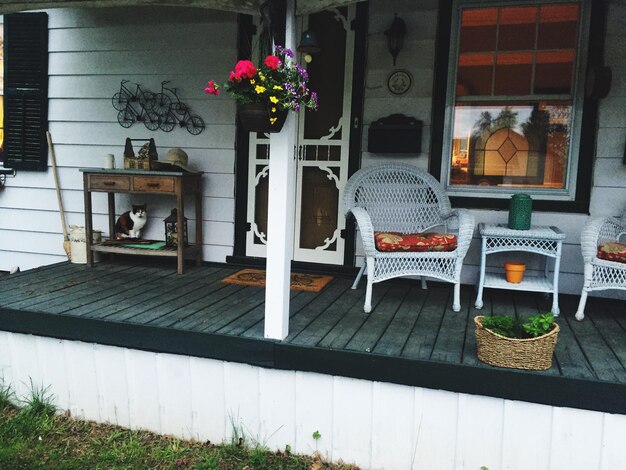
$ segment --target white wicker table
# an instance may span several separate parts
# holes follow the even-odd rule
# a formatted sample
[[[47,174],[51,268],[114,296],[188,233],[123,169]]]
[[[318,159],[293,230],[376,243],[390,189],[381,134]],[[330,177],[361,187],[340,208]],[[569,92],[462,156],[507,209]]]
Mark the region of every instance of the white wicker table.
[[[481,252],[481,262],[477,298],[474,306],[479,309],[483,307],[483,301],[482,297],[484,287],[551,293],[553,294],[552,312],[556,317],[560,313],[558,302],[558,287],[560,260],[562,248],[562,242],[565,238],[565,234],[555,226],[533,226],[528,230],[517,230],[511,229],[505,224],[489,224],[481,223],[478,228],[482,239]],[[546,257],[543,276],[531,276],[526,274],[520,284],[507,282],[503,273],[486,273],[486,256],[493,253],[518,251],[536,253]],[[552,276],[550,276],[548,258],[552,257],[555,261]]]

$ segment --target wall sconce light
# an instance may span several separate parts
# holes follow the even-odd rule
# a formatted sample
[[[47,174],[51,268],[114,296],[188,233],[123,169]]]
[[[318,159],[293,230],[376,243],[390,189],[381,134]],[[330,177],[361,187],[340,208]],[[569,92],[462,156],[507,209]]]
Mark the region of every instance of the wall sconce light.
[[[387,39],[388,49],[393,58],[393,64],[395,67],[397,56],[403,47],[405,34],[406,34],[406,25],[404,21],[395,14],[394,15],[394,19],[390,27],[384,33]]]
[[[307,30],[302,33],[299,45],[297,47],[297,51],[304,54],[304,58],[305,62],[310,63],[312,60],[312,54],[318,53],[321,49],[317,40],[315,33],[309,30]]]
[[[180,239],[179,232],[177,228],[177,209],[173,209],[168,217],[164,219],[165,227],[165,239],[167,247],[177,247]],[[185,216],[183,219],[183,226],[184,224],[182,241],[185,247],[188,242],[187,218]]]

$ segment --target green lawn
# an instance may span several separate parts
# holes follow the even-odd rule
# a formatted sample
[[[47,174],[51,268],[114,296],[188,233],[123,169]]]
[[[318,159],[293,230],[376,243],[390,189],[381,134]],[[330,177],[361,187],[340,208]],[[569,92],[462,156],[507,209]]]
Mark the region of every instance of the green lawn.
[[[271,452],[259,446],[248,446],[244,437],[237,437],[232,444],[216,446],[208,442],[186,441],[145,431],[134,431],[111,425],[105,425],[72,418],[68,415],[57,414],[46,395],[46,390],[32,390],[30,398],[17,406],[9,388],[0,384],[0,469],[40,469],[68,470],[125,469],[132,470],[155,469],[195,469],[199,470],[244,469],[302,469],[319,470],[323,469],[356,470],[354,466],[328,463],[316,456],[303,456],[291,454],[288,448],[281,452]]]

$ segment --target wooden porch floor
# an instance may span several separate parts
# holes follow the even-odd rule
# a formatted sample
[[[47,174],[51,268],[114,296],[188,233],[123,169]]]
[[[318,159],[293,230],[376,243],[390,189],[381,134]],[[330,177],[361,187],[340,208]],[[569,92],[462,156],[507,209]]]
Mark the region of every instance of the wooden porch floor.
[[[49,266],[10,276],[0,277],[0,329],[19,332],[244,362],[269,367],[312,371],[538,402],[622,413],[626,414],[626,311],[623,301],[589,298],[586,321],[578,322],[573,318],[578,300],[576,296],[561,296],[560,332],[552,368],[542,373],[495,368],[482,363],[476,358],[473,316],[517,312],[526,315],[549,310],[550,302],[541,295],[491,289],[485,289],[485,307],[479,311],[472,306],[476,296],[471,286],[462,287],[462,312],[451,311],[452,286],[432,282],[424,291],[417,282],[406,280],[388,281],[374,286],[372,314],[363,314],[364,282],[358,290],[350,290],[352,279],[338,276],[319,293],[291,291],[290,335],[283,343],[263,339],[264,289],[221,283],[222,279],[240,269],[226,264],[189,268],[185,275],[177,275],[172,263],[130,258],[96,264],[94,268],[66,263]]]

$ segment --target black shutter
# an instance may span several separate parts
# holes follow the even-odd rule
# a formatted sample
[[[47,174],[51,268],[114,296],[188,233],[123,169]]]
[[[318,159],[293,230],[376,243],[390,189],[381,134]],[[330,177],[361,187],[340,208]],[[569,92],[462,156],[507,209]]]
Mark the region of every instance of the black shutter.
[[[5,138],[3,158],[5,166],[21,170],[47,171],[47,145],[46,132],[48,128],[48,17],[46,13],[22,13],[4,15],[4,122]]]

